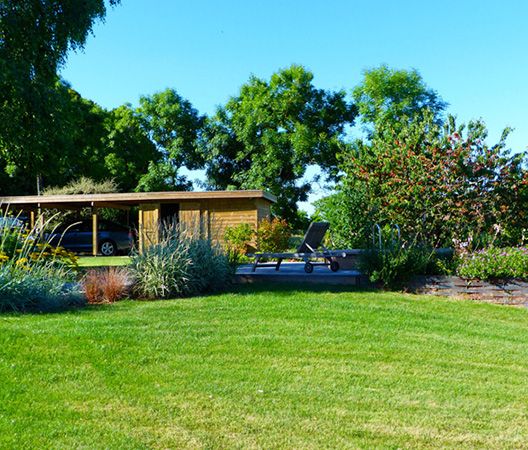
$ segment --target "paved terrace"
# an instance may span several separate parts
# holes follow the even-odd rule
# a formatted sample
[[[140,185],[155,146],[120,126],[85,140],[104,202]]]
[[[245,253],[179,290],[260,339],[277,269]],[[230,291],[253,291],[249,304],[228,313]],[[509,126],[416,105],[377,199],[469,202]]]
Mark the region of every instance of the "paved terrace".
[[[281,282],[290,283],[311,283],[341,285],[353,285],[355,286],[368,284],[368,278],[356,270],[341,269],[334,273],[325,266],[314,266],[313,272],[309,274],[305,273],[304,268],[304,262],[282,262],[279,272],[273,267],[258,267],[255,272],[252,272],[252,264],[243,265],[238,268],[235,278],[235,283]]]

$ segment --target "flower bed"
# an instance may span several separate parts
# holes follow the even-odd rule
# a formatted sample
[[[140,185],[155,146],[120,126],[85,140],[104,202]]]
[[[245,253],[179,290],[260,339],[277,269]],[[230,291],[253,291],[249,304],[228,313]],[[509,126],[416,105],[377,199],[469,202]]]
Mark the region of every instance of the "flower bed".
[[[457,275],[465,277],[486,280],[490,278],[511,278],[528,279],[528,249],[524,247],[515,247],[499,248],[491,247],[472,253],[465,254],[460,257],[460,263],[457,269]]]

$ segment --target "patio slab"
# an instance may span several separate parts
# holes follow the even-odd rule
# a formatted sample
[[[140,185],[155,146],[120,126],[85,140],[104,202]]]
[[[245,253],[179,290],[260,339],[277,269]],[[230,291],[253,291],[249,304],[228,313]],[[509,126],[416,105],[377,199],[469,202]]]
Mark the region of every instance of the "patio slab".
[[[368,278],[356,270],[339,270],[335,272],[330,271],[326,266],[314,266],[313,272],[309,274],[305,273],[304,268],[304,262],[282,262],[279,272],[273,267],[258,267],[255,272],[252,272],[252,265],[250,264],[240,266],[237,270],[235,277],[235,283],[283,282],[284,283],[312,283],[323,284],[346,285],[351,285],[355,286],[368,284]]]

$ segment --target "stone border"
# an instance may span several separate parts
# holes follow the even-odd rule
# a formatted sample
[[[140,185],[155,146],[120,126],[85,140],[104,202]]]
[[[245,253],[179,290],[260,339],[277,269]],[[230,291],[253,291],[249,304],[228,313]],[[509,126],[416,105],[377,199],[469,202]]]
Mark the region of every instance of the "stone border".
[[[464,297],[487,302],[510,305],[528,307],[528,281],[512,279],[482,280],[453,276],[414,276],[407,285],[410,292],[421,294],[429,294],[443,296],[453,296]]]

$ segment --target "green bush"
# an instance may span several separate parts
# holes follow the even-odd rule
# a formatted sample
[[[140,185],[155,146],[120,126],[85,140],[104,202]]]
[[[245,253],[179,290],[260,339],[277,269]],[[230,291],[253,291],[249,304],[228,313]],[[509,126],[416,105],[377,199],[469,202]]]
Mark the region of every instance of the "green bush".
[[[486,279],[495,277],[500,278],[507,278],[511,277],[528,279],[528,249],[524,247],[509,247],[503,248],[489,247],[473,253],[464,254],[460,256],[458,267],[456,271],[458,275],[471,278]]]
[[[330,227],[327,233],[328,248],[351,249],[358,249],[367,248],[372,237],[372,227],[374,222],[368,198],[359,188],[354,190],[344,186],[340,186],[336,193],[321,199],[315,202],[316,209],[315,214],[321,219],[318,221],[325,221],[330,223]]]
[[[251,224],[247,223],[241,223],[235,226],[227,226],[225,231],[224,240],[227,247],[236,251],[242,255],[246,254],[255,238],[256,232],[254,228]]]
[[[277,217],[270,221],[266,218],[259,223],[258,232],[258,239],[257,239],[260,251],[264,253],[275,253],[287,251],[291,234],[291,228],[285,219],[280,219]]]
[[[200,237],[199,232],[192,232],[200,227],[190,227],[186,230],[175,223],[162,229],[160,242],[149,246],[144,249],[142,254],[134,254],[131,259],[131,265],[135,281],[136,294],[144,298],[158,298],[163,299],[193,295],[201,293],[217,291],[225,287],[231,282],[233,274],[232,261],[219,244],[210,239]]]
[[[388,289],[400,289],[413,275],[421,275],[442,274],[448,272],[448,264],[435,256],[434,252],[411,246],[406,248],[398,248],[379,250],[367,250],[361,253],[358,265],[359,271],[369,276],[370,281],[380,283]]]

